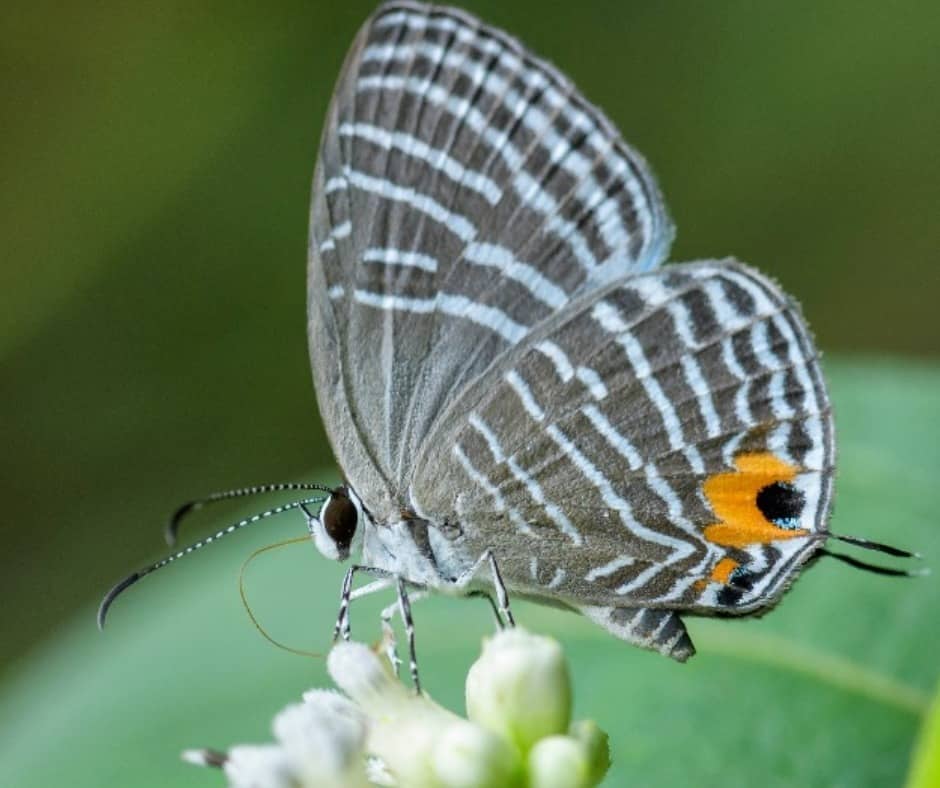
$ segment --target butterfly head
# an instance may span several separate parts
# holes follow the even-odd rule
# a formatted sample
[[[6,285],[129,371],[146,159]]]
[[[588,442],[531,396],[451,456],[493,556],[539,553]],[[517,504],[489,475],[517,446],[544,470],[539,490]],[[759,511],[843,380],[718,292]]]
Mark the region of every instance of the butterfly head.
[[[361,533],[364,522],[362,506],[354,492],[348,487],[344,485],[333,489],[316,516],[307,512],[308,528],[318,550],[327,558],[338,561],[344,561],[348,559]]]

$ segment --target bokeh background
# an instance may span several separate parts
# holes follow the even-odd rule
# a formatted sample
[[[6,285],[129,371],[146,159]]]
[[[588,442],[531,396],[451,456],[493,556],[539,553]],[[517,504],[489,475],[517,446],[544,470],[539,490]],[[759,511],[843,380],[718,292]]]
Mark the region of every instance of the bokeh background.
[[[146,783],[127,776],[142,762],[165,784],[216,784],[175,762],[181,719],[205,733],[194,745],[263,737],[269,714],[322,674],[323,668],[273,650],[257,637],[240,606],[235,581],[240,562],[257,546],[302,533],[300,519],[273,524],[144,584],[115,607],[113,624],[101,638],[92,631],[96,601],[115,578],[161,554],[164,516],[180,501],[209,490],[282,479],[332,480],[336,473],[315,409],[304,330],[304,272],[309,186],[322,119],[345,49],[373,2],[27,3],[15,0],[0,7],[0,407],[3,516],[0,520],[0,711],[18,721],[36,703],[66,731],[96,719],[101,731],[126,732],[123,748],[106,746],[73,769],[74,785]],[[933,2],[577,2],[467,0],[466,7],[514,33],[571,75],[654,166],[678,229],[674,261],[733,254],[771,273],[801,300],[832,373],[845,462],[837,518],[843,530],[888,539],[894,529],[928,543],[936,523],[940,382],[940,146],[940,17]],[[900,620],[911,664],[882,644],[884,668],[901,684],[927,694],[938,672],[925,655],[933,641],[909,641],[938,623],[936,580],[907,592],[830,567],[857,635],[835,650],[851,659]],[[266,557],[252,586],[262,608],[296,645],[326,646],[340,571],[300,547]],[[465,631],[448,633],[452,601],[429,607],[441,624],[426,648],[463,655],[428,668],[440,695],[459,708],[460,660],[469,661],[488,622],[469,611]],[[676,689],[676,702],[713,710],[734,701],[759,716],[764,708],[737,697],[733,670],[719,661],[724,628],[706,631],[732,697],[695,700],[699,679],[630,653],[621,669]],[[575,673],[625,654],[571,618],[531,613],[548,632],[571,632]],[[904,773],[919,712],[887,733],[891,778]],[[780,613],[796,630],[830,588],[822,578]],[[149,710],[150,685],[187,701],[179,719]],[[770,732],[760,741],[771,773],[795,776],[791,755],[774,750]],[[245,511],[234,507],[191,524],[199,534]],[[806,697],[797,725],[813,725],[813,686],[801,687]],[[657,760],[640,746],[621,753],[628,764]],[[756,686],[792,685],[757,669]],[[863,770],[845,785],[881,784]],[[237,712],[225,704],[247,684]],[[21,723],[27,740],[40,729]]]

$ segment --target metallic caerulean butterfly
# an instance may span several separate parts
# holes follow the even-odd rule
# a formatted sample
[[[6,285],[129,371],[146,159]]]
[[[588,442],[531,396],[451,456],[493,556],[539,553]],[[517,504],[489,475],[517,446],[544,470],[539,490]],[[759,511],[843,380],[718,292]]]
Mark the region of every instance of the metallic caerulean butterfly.
[[[318,550],[331,559],[362,558],[346,575],[338,631],[348,636],[349,599],[394,584],[411,637],[407,588],[498,596],[498,609],[510,624],[509,593],[578,611],[622,639],[684,661],[695,651],[679,615],[747,615],[772,608],[805,564],[821,554],[828,537],[906,557],[906,551],[828,532],[834,468],[834,428],[818,355],[797,305],[767,276],[730,259],[663,266],[674,233],[652,173],[603,114],[584,99],[568,79],[507,35],[458,10],[402,1],[383,4],[361,29],[347,57],[328,114],[313,185],[308,282],[309,347],[320,410],[346,484],[330,492],[318,516],[306,514]],[[122,581],[102,603],[100,621],[117,593],[156,568],[261,517],[322,501],[311,497],[255,516]],[[277,489],[324,489],[303,485],[271,485],[219,494],[184,506],[173,520],[211,500]],[[352,592],[356,570],[379,576],[378,582]],[[897,574],[846,556],[828,553],[861,567]]]

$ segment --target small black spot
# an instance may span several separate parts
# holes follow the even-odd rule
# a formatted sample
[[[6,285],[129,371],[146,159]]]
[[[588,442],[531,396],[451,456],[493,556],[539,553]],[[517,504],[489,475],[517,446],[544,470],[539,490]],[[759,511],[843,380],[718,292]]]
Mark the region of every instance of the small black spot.
[[[795,528],[799,526],[799,520],[805,504],[805,497],[803,493],[791,484],[784,482],[776,482],[762,488],[757,494],[756,503],[758,508],[767,520],[785,528]]]
[[[734,569],[731,573],[728,580],[729,585],[742,590],[752,590],[755,573],[740,566]]]
[[[745,592],[741,589],[726,585],[718,592],[717,597],[718,602],[721,607],[732,608],[737,606]]]

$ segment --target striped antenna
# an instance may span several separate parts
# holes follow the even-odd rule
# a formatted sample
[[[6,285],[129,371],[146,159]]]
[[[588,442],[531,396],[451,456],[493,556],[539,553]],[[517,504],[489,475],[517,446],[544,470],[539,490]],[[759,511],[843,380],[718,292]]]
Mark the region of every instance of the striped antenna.
[[[209,504],[236,498],[275,492],[317,490],[329,493],[332,489],[323,485],[311,483],[273,483],[250,486],[212,493],[202,498],[191,500],[182,504],[174,511],[165,528],[165,539],[170,547],[175,546],[181,522],[185,517]]]
[[[135,572],[118,582],[107,592],[100,605],[97,618],[99,629],[103,629],[109,608],[120,594],[146,576],[240,529],[272,516],[303,507],[308,504],[322,503],[326,497],[311,497],[278,506],[239,521],[162,559],[146,568]]]

